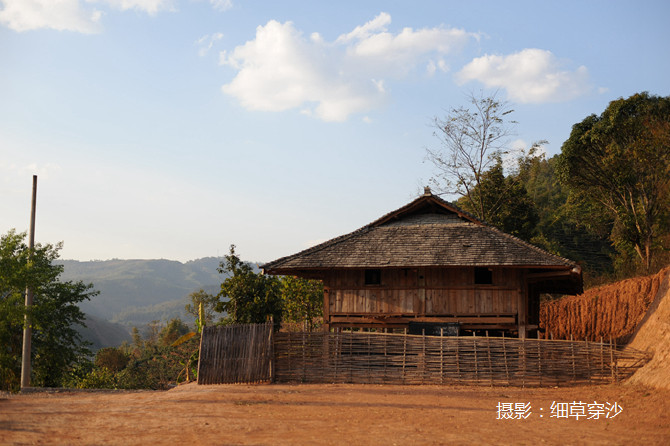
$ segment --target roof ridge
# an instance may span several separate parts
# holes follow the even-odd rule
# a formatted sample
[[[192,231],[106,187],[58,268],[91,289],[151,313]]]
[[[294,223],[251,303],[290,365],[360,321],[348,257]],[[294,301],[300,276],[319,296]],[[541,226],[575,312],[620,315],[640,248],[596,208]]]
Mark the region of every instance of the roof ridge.
[[[443,199],[438,196],[433,194],[429,190],[427,192],[403,206],[385,214],[381,217],[366,225],[371,227],[381,225],[391,220],[394,216],[401,215],[403,212],[412,210],[410,209],[423,201],[427,202],[430,200],[441,206],[447,210],[455,213],[462,218],[464,217],[472,222],[476,224],[482,224],[486,225],[487,224],[470,213],[462,209],[454,204]]]
[[[579,265],[576,262],[549,252],[542,248],[493,226],[475,217],[451,203],[427,191],[422,196],[358,229],[348,233],[328,240],[294,254],[260,265],[262,269],[271,270],[302,257],[311,256],[316,253],[330,248],[337,249],[336,245],[365,234],[386,227],[386,223],[401,221],[408,216],[417,215],[426,210],[437,210],[441,208],[447,211],[455,213],[464,222],[483,229],[494,237],[500,237],[503,247],[507,242],[516,245],[520,250],[525,250],[529,258],[538,255],[546,261],[540,263],[566,267]],[[434,204],[439,207],[431,209]],[[532,260],[529,264],[536,263]]]

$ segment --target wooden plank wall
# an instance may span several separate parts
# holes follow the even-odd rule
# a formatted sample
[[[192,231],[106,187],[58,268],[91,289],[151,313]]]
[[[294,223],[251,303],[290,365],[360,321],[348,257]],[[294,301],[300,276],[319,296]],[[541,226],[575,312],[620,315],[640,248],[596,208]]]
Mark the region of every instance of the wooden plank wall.
[[[442,337],[376,333],[357,333],[304,332],[300,333],[276,333],[275,340],[275,382],[396,384],[468,384],[530,386],[562,386],[609,383],[622,380],[630,376],[650,359],[649,354],[628,349],[621,351],[611,344],[587,342],[529,339],[474,337]]]
[[[267,381],[271,379],[271,373],[273,322],[261,324],[240,324],[225,326],[210,326],[204,327],[201,339],[199,363],[198,368],[198,384],[251,383]]]
[[[338,271],[330,271],[324,279],[324,285],[327,291],[329,304],[328,315],[366,313],[439,315],[440,314],[509,314],[518,312],[519,297],[522,291],[522,275],[520,270],[498,268],[493,270],[493,285],[474,285],[474,268],[435,268],[422,270],[412,269],[394,269],[382,270],[382,285],[364,285],[364,270]]]

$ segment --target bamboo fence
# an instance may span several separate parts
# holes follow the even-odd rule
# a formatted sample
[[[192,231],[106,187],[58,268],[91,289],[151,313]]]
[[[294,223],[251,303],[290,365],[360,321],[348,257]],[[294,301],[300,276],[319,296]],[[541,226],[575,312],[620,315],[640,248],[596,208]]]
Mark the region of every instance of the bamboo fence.
[[[237,325],[204,327],[201,339],[198,369],[198,384],[251,383],[269,381],[272,375],[272,344],[273,326],[272,322],[261,324],[241,324]]]
[[[300,333],[276,333],[274,339],[274,380],[278,382],[399,384],[471,384],[505,386],[561,386],[617,382],[626,378],[650,359],[647,353],[630,349],[622,350],[610,343],[516,338],[423,336],[418,335],[349,332],[304,332]]]

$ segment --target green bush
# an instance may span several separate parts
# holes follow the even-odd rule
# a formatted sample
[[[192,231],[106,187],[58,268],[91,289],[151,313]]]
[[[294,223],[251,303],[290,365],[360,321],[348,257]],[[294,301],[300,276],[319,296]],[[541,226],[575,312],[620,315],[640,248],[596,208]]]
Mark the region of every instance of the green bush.
[[[112,372],[118,372],[125,368],[129,361],[129,356],[118,348],[108,347],[109,348],[104,348],[98,351],[96,355],[94,365],[99,368],[105,368]]]

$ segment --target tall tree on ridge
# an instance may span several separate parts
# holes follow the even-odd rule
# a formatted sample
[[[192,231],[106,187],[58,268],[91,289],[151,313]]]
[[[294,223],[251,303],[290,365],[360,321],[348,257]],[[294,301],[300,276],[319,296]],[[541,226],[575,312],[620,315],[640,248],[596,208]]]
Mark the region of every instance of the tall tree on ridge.
[[[661,238],[670,228],[670,97],[652,96],[645,92],[633,95],[629,98],[612,101],[600,116],[590,115],[581,122],[574,125],[569,139],[563,144],[557,167],[561,181],[577,199],[597,206],[613,218],[614,226],[610,237],[615,246],[622,252],[633,250],[647,271],[651,268],[655,251]]]

